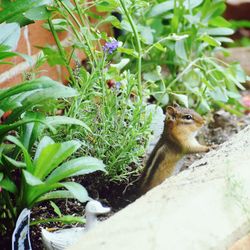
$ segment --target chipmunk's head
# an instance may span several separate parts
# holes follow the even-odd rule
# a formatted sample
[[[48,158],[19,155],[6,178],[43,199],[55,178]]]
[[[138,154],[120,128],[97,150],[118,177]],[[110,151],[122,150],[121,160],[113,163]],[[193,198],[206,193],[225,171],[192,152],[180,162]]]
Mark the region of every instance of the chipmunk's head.
[[[171,138],[172,138],[177,142],[179,142],[179,144],[182,144],[188,140],[195,137],[197,133],[197,131],[201,128],[205,121],[204,120],[200,115],[193,110],[187,108],[183,108],[178,106],[172,107],[174,106],[168,106],[166,110],[166,124],[167,132]]]

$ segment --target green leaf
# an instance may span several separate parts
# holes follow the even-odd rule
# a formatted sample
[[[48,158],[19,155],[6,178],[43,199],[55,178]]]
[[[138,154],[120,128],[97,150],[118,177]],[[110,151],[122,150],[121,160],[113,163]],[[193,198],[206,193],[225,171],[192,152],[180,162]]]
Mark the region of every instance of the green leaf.
[[[33,175],[29,172],[25,170],[23,170],[23,174],[27,184],[29,184],[31,186],[35,186],[39,185],[44,184],[40,179]]]
[[[57,84],[59,85],[53,87],[44,89],[38,90],[25,97],[25,98],[22,102],[22,106],[15,109],[8,118],[7,122],[11,122],[17,119],[24,112],[36,106],[48,101],[52,99],[72,97],[78,95],[77,91],[72,88],[64,86],[61,84]]]
[[[55,213],[60,217],[62,217],[62,214],[58,206],[52,201],[50,201],[50,204],[53,208]]]
[[[41,133],[44,126],[40,123],[45,121],[45,117],[43,114],[36,112],[26,112],[24,118],[28,119],[32,120],[31,119],[37,120],[40,122],[33,122],[27,123],[22,126],[22,131],[21,135],[20,140],[28,151],[29,153],[31,149],[31,148],[38,137]]]
[[[0,172],[0,182],[1,182],[4,176],[2,172]]]
[[[80,157],[75,159],[67,161],[57,168],[47,177],[45,183],[50,184],[58,182],[64,179],[72,176],[83,175],[97,171],[105,171],[105,166],[102,161],[92,157]]]
[[[24,162],[18,161],[15,160],[5,155],[4,156],[4,157],[9,163],[18,168],[26,168],[26,164]]]
[[[105,19],[101,20],[96,27],[97,27],[102,24],[104,23],[108,23],[110,24],[111,22],[112,26],[113,26],[119,29],[123,29],[122,28],[121,24],[118,18],[112,15],[108,15]]]
[[[142,39],[142,40],[145,44],[149,45],[153,44],[154,39],[153,34],[156,31],[147,26],[139,25],[137,27],[139,32],[140,32]]]
[[[149,17],[153,17],[164,14],[165,13],[173,9],[174,9],[174,1],[170,0],[169,1],[165,1],[161,3],[154,5],[149,13]]]
[[[176,99],[186,107],[188,108],[189,104],[188,106],[188,96],[186,95],[173,93],[171,94],[176,97]]]
[[[234,43],[233,39],[226,37],[216,37],[216,40],[220,42],[229,43]]]
[[[225,28],[221,27],[219,28],[206,28],[200,29],[199,33],[202,34],[207,33],[208,35],[215,36],[219,36],[232,35],[234,32],[235,31],[229,28]]]
[[[75,197],[72,193],[66,190],[59,190],[55,191],[52,191],[47,193],[43,195],[39,198],[38,197],[37,202],[40,202],[45,200],[58,199],[74,199]]]
[[[44,76],[37,79],[31,81],[27,81],[12,87],[11,88],[5,89],[1,92],[0,93],[0,106],[1,106],[3,99],[9,97],[25,92],[31,91],[33,90],[44,89],[52,87],[60,87],[61,85],[60,83],[53,80],[48,77],[47,77]]]
[[[175,46],[175,52],[177,56],[183,60],[187,61],[187,56],[184,44],[184,40],[178,40],[180,41],[176,41]]]
[[[125,54],[131,55],[136,58],[138,57],[138,54],[135,50],[121,47],[118,47],[117,51],[118,51],[122,53],[126,53]]]
[[[155,82],[161,80],[161,78],[158,72],[156,70],[154,71],[143,73],[143,79],[150,82]]]
[[[20,37],[20,27],[18,23],[1,23],[0,26],[0,44],[3,45],[7,45],[11,50],[15,50]],[[6,57],[6,54],[5,55]]]
[[[85,218],[80,216],[67,215],[63,215],[65,216],[61,216],[59,219],[58,217],[58,221],[65,224],[80,223],[82,224],[86,222]]]
[[[119,70],[123,69],[130,61],[130,59],[126,58],[122,58],[120,62],[115,64],[110,64],[111,69],[112,68],[115,68]]]
[[[85,202],[89,200],[89,197],[87,192],[85,188],[81,185],[75,182],[63,182],[65,183],[61,183],[64,187],[72,193],[76,199],[78,199],[81,203]]]
[[[7,177],[6,177],[0,181],[0,187],[1,187],[6,190],[12,193],[16,193],[17,192],[17,188],[15,184]]]
[[[120,24],[121,25],[121,29],[129,32],[133,32],[133,28],[132,30],[130,23],[128,21],[124,20],[122,20]]]
[[[7,23],[16,22],[20,24],[20,26],[23,26],[33,22],[33,21],[25,17],[25,13],[29,12],[29,10],[31,10],[40,6],[44,6],[52,3],[52,0],[18,0],[12,1],[8,0],[4,0],[1,4],[1,8],[0,23],[7,22]]]
[[[216,47],[221,45],[221,43],[217,40],[210,36],[206,34],[204,34],[200,36],[199,39],[200,40],[201,40],[207,43],[212,46],[215,46]]]
[[[91,130],[85,123],[78,119],[65,116],[48,116],[50,117],[46,117],[46,122],[49,126],[66,125],[66,124],[73,125],[78,125],[86,129],[87,131],[92,132]]]
[[[68,29],[68,25],[66,20],[64,19],[54,19],[53,18],[52,23],[54,27],[55,31],[59,32],[63,31],[67,31]],[[43,25],[43,29],[44,28],[50,31],[50,27],[49,27],[48,23],[43,23],[42,27]]]
[[[44,20],[49,18],[50,17],[50,13],[47,9],[46,6],[42,5],[44,6],[40,6],[30,9],[26,12],[24,14],[25,17],[32,20]]]
[[[47,59],[48,64],[51,66],[59,65],[63,65],[65,66],[66,64],[63,58],[57,49],[50,47],[46,46],[48,47],[45,47],[41,48],[43,52]]]
[[[109,12],[115,10],[119,5],[119,3],[117,1],[113,0],[109,0],[107,1],[97,1],[96,6],[96,8],[98,12]]]
[[[204,1],[202,0],[195,0],[189,1],[191,0],[185,0],[183,3],[184,7],[188,10],[191,10],[195,8],[200,5],[202,5],[200,4]]]
[[[36,164],[36,162],[42,151],[46,146],[50,145],[55,143],[53,139],[47,136],[44,136],[40,141],[37,147],[36,152],[34,158],[34,164]]]
[[[219,87],[215,87],[213,92],[213,90],[211,90],[210,89],[209,94],[214,100],[219,101],[226,103],[228,101],[228,97],[226,93],[225,89],[223,89]]]
[[[12,136],[8,135],[10,136],[6,136],[6,139],[11,142],[18,146],[19,147],[20,147],[23,153],[27,169],[30,172],[32,172],[33,168],[33,164],[32,163],[31,158],[27,150],[21,142],[16,137]]]
[[[159,50],[159,51],[166,52],[166,48],[162,46],[159,42],[158,42],[153,45],[153,46]]]
[[[41,223],[58,222],[66,224],[79,223],[81,223],[82,224],[86,222],[85,218],[80,216],[78,216],[66,215],[62,216],[58,218],[50,218],[39,220],[31,221],[30,226],[39,224],[40,225]]]
[[[34,175],[42,180],[54,169],[59,165],[71,155],[79,148],[81,144],[77,141],[76,140],[72,140],[67,142],[50,144],[43,148],[39,156],[36,161],[34,172]]]
[[[222,16],[218,16],[214,18],[210,20],[209,19],[209,24],[213,26],[223,27],[227,27],[230,28],[232,26],[230,22],[229,22],[224,18]]]

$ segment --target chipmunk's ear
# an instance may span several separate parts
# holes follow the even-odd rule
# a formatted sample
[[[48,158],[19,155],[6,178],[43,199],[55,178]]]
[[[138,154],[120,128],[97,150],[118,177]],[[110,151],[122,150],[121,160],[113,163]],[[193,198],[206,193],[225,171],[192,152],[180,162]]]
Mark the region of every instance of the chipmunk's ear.
[[[169,105],[166,109],[166,115],[171,119],[175,119],[176,115],[176,109],[174,107],[170,106]]]

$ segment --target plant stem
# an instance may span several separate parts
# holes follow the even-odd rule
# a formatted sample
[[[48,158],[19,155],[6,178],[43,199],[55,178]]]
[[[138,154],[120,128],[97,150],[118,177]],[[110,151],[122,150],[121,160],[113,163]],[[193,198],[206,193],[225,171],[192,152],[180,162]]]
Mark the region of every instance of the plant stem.
[[[82,26],[81,25],[77,18],[75,16],[65,3],[60,0],[59,0],[62,5],[72,18],[80,29],[80,31],[85,41],[88,48],[90,54],[93,59],[96,65],[97,61],[97,60],[93,51],[93,49],[90,44],[88,39],[84,33],[84,32],[81,31]],[[81,17],[82,18],[81,16],[82,14],[80,10],[79,5],[75,2],[77,1],[74,1],[76,5],[76,8],[78,12],[78,14],[80,18],[82,21]],[[79,37],[78,34],[77,36]]]
[[[136,47],[138,55],[137,63],[138,79],[138,87],[139,97],[142,98],[142,82],[141,77],[142,69],[141,71],[142,63],[142,53],[141,44],[138,32],[135,24],[134,23],[132,18],[125,5],[123,0],[119,0],[123,10],[130,24],[131,28],[132,28],[136,43]]]
[[[73,71],[68,63],[65,53],[64,48],[63,48],[56,32],[54,28],[53,24],[51,20],[51,18],[49,18],[48,21],[49,26],[56,43],[57,46],[60,54],[63,59],[65,63],[65,65],[67,69],[74,84],[76,83],[75,78],[73,72]]]

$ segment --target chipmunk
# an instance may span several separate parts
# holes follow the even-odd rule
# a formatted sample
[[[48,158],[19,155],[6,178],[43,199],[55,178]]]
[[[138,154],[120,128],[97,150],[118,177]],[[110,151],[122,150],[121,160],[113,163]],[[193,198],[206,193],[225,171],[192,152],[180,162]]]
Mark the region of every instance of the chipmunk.
[[[200,144],[195,137],[198,131],[204,124],[204,120],[199,114],[194,111],[190,109],[184,108],[178,106],[176,107],[168,106],[166,110],[166,118],[164,124],[164,129],[162,134],[159,140],[153,150],[148,159],[145,167],[139,180],[140,190],[142,194],[163,182],[166,178],[172,175],[179,160],[181,160],[185,154],[194,153],[205,152],[209,152],[209,147]]]

